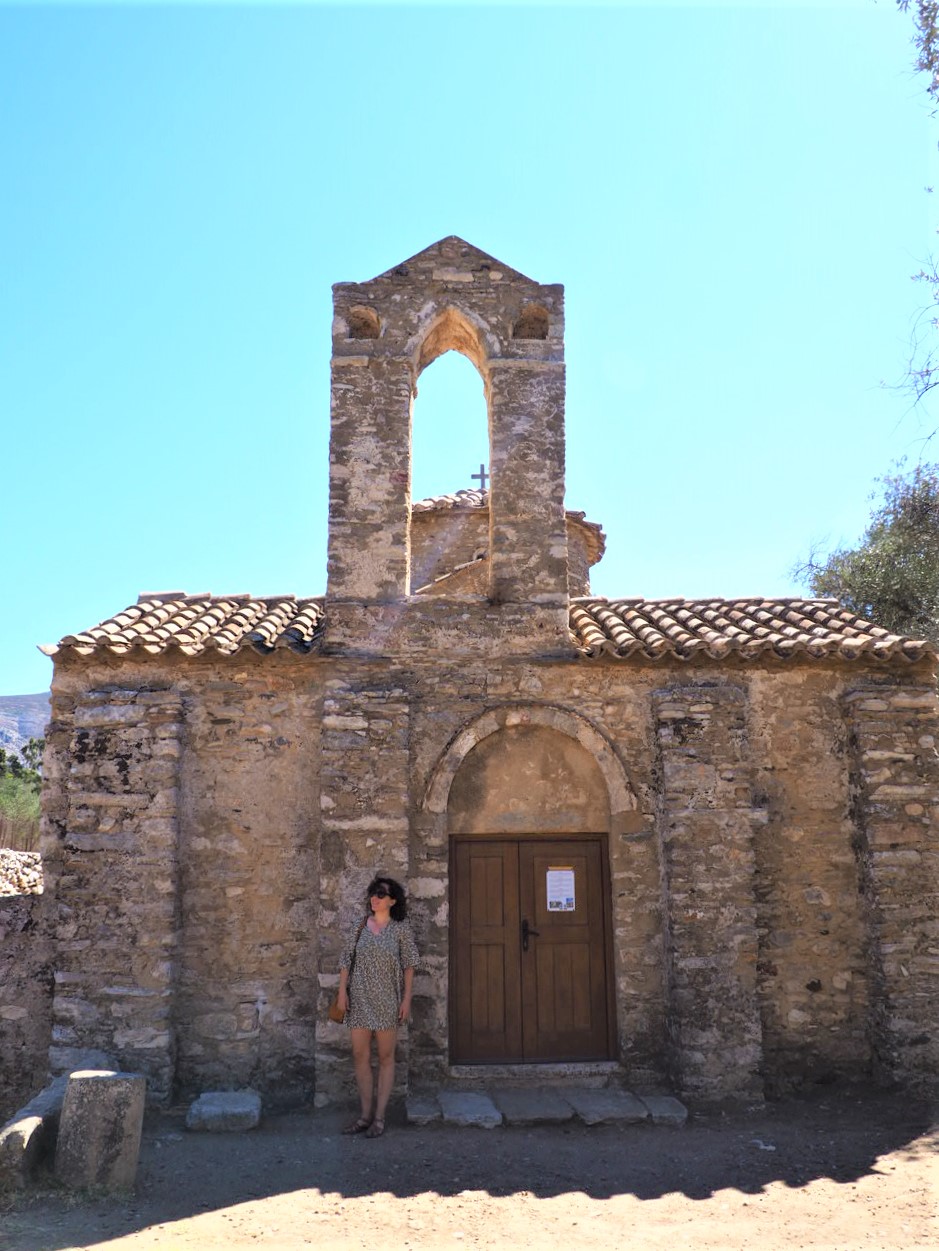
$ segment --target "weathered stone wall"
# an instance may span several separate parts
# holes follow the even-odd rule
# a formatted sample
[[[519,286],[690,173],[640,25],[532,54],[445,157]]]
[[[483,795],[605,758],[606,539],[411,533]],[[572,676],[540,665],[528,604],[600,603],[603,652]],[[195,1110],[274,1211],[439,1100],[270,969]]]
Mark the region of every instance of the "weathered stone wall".
[[[345,656],[354,661],[370,661],[384,656],[417,671],[424,665],[436,668],[442,659],[446,662],[461,660],[488,665],[516,660],[536,664],[542,658],[563,656],[575,660],[570,634],[567,611],[552,605],[522,604],[493,605],[485,600],[413,597],[406,602],[361,604],[344,601],[332,605],[323,649],[328,656]]]
[[[610,848],[619,1057],[634,1085],[652,1085],[669,1077],[695,1094],[778,1092],[794,1085],[841,1076],[863,1079],[871,1073],[867,938],[861,908],[842,697],[865,678],[853,666],[687,666],[562,665],[547,663],[437,669],[416,692],[412,736],[412,785],[414,816],[410,859],[428,961],[438,993],[416,1010],[411,1047],[415,1073],[435,1075],[446,1036],[447,886],[447,826],[424,802],[443,759],[492,708],[564,709],[590,723],[612,747],[636,797],[635,808],[611,819]],[[915,684],[916,674],[904,666],[882,680]]]
[[[400,1079],[416,1085],[447,1078],[449,835],[474,817],[480,769],[487,777],[485,803],[512,812],[513,758],[499,746],[531,740],[546,770],[560,780],[558,805],[523,782],[542,824],[553,831],[604,823],[609,838],[617,1049],[626,1080],[645,1088],[671,1081],[690,1095],[751,1094],[841,1074],[919,1079],[934,1072],[934,904],[935,710],[915,669],[865,671],[853,665],[633,665],[434,654],[428,632],[407,669],[383,660],[253,655],[202,661],[60,665],[47,761],[47,934],[56,977],[52,1066],[61,1069],[91,1048],[147,1073],[158,1097],[251,1083],[271,1106],[348,1098],[352,1070],[345,1031],[324,1021],[344,934],[355,924],[368,878],[379,869],[407,880],[421,955],[411,1030],[402,1033]],[[567,737],[571,750],[540,752]],[[4,1040],[20,1025],[3,1020]]]
[[[58,783],[46,804],[42,846],[47,890],[52,902],[48,922],[55,955],[52,1044],[48,1058],[53,1072],[67,1071],[120,1053],[123,1065],[146,1075],[151,1099],[170,1099],[175,1071],[175,1038],[171,1017],[177,969],[178,839],[178,763],[180,755],[181,709],[177,692],[126,687],[82,691],[74,697],[54,693],[46,763],[47,787]]]
[[[609,798],[597,763],[575,739],[555,729],[525,721],[521,714],[517,721],[480,740],[461,765],[450,789],[448,805],[448,828],[452,834],[495,834],[595,832],[609,830]]]
[[[328,1021],[325,1010],[338,984],[338,961],[345,940],[366,913],[365,891],[372,876],[379,870],[405,882],[408,878],[408,772],[410,711],[404,675],[387,666],[363,666],[353,675],[327,678],[323,705],[320,796],[322,840],[321,873],[317,889],[322,911],[316,1051],[316,1100],[318,1105],[346,1097],[352,1083],[347,1030]],[[399,1036],[399,1083],[407,1080],[407,1034]]]
[[[489,540],[489,508],[480,508],[438,509],[415,512],[412,517],[411,540],[410,584],[413,591],[425,586],[459,566],[476,560],[479,556],[488,554]]]
[[[661,783],[660,834],[664,850],[664,891],[666,899],[669,989],[670,1064],[679,1088],[704,1097],[750,1097],[760,1092],[761,1036],[756,987],[757,941],[753,838],[754,813],[744,691],[740,686],[694,684],[654,692]]]
[[[220,669],[191,684],[185,696],[186,748],[181,775],[179,972],[174,1015],[178,1048],[177,1093],[185,1098],[211,1088],[252,1087],[261,1093],[268,1108],[298,1106],[313,1100],[317,957],[321,916],[317,779],[321,708],[318,666],[296,662],[281,665],[273,685],[260,657],[249,657],[228,672]]]
[[[568,592],[571,598],[590,595],[590,574],[591,562],[586,537],[579,527],[568,522],[567,526],[568,570]]]
[[[758,981],[766,1079],[769,1092],[780,1093],[793,1084],[829,1080],[839,1074],[866,1075],[870,1070],[868,962],[855,850],[851,790],[840,694],[858,680],[854,672],[807,666],[791,670],[781,666],[769,673],[756,671],[749,682],[750,702],[748,716],[754,772],[755,803],[765,809],[766,823],[755,827],[756,879],[759,937]]]
[[[50,927],[55,952],[57,1017],[53,1049],[53,1066],[67,1069],[91,1051],[114,1056],[148,1074],[152,1098],[164,1099],[217,1086],[256,1085],[270,1107],[294,1106],[312,1099],[318,934],[318,746],[322,694],[316,662],[289,654],[263,658],[251,652],[235,661],[118,661],[59,665],[46,764],[49,793],[45,808]],[[157,724],[170,703],[177,705],[176,721]],[[168,817],[168,788],[175,794],[176,816]],[[110,723],[97,725],[98,707],[109,711]]]
[[[877,1071],[882,1076],[908,1085],[934,1087],[939,1071],[939,836],[936,825],[939,814],[939,757],[937,753],[937,693],[933,684],[899,690],[874,686],[849,692],[844,699],[850,728],[858,830],[856,842],[871,956],[870,976],[872,993],[870,1028]]]
[[[0,896],[0,1091],[0,1125],[45,1085],[51,1028],[52,981],[52,954],[49,941],[41,930],[42,894]]]
[[[412,516],[410,536],[410,585],[412,592],[427,587],[436,579],[449,574],[454,568],[479,560],[481,554],[488,559],[489,543],[489,507],[441,508],[415,511]],[[591,553],[587,531],[582,524],[568,517],[566,524],[568,559],[568,592],[571,598],[590,594]],[[480,564],[485,577],[475,589],[481,594],[488,593],[488,565]],[[448,577],[446,581],[449,586],[454,580]]]

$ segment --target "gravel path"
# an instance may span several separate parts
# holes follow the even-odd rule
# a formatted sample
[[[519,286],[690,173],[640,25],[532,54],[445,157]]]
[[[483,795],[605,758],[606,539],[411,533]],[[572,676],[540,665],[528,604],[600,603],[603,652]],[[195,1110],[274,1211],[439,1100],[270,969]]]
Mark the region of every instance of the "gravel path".
[[[178,1117],[155,1118],[146,1128],[137,1195],[130,1200],[80,1199],[51,1191],[12,1202],[0,1218],[0,1245],[7,1251],[60,1251],[94,1247],[108,1251],[224,1251],[261,1244],[280,1250],[393,1246],[425,1251],[458,1248],[628,1247],[630,1251],[730,1251],[784,1247],[890,1251],[939,1246],[936,1185],[938,1136],[928,1107],[882,1093],[854,1091],[777,1104],[755,1112],[693,1117],[686,1128],[564,1126],[486,1130],[391,1125],[380,1141],[344,1138],[339,1130],[348,1116],[333,1112],[272,1118],[251,1134],[186,1134]]]

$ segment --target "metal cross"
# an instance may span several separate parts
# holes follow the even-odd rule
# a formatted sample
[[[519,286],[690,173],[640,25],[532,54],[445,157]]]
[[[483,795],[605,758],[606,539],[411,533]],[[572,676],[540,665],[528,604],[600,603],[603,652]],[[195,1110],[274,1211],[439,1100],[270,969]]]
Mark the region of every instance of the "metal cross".
[[[470,475],[472,480],[478,480],[480,483],[480,490],[486,490],[487,482],[491,476],[486,471],[485,464],[481,463],[479,473]]]

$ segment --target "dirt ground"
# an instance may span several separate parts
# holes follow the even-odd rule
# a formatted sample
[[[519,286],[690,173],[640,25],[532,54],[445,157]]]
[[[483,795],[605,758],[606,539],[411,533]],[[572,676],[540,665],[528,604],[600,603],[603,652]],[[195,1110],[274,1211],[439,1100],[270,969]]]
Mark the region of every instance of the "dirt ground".
[[[0,1200],[0,1246],[5,1251],[59,1251],[90,1247],[119,1251],[243,1248],[359,1248],[379,1244],[417,1249],[623,1246],[631,1251],[750,1248],[903,1249],[938,1246],[939,1131],[934,1108],[882,1093],[832,1090],[754,1110],[693,1115],[685,1128],[565,1126],[485,1130],[390,1125],[380,1141],[341,1136],[347,1116],[332,1112],[269,1118],[255,1132],[227,1135],[187,1134],[179,1116],[153,1117],[145,1127],[137,1191],[133,1198],[76,1197],[47,1186],[39,1193]]]

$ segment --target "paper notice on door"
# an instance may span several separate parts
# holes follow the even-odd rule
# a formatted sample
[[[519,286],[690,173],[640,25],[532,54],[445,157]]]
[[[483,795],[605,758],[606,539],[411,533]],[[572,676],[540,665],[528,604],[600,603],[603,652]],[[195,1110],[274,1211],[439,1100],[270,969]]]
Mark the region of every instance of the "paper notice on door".
[[[573,867],[549,867],[546,874],[547,902],[547,910],[553,912],[570,912],[575,911],[575,876]]]

